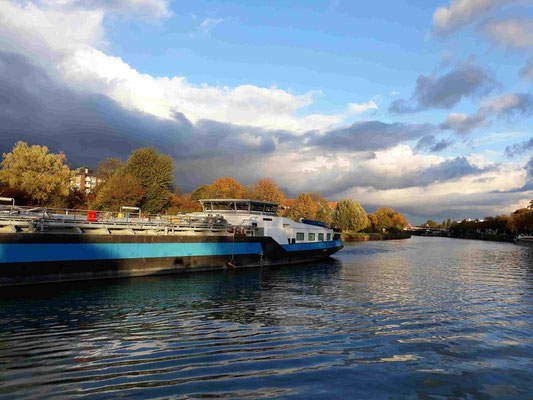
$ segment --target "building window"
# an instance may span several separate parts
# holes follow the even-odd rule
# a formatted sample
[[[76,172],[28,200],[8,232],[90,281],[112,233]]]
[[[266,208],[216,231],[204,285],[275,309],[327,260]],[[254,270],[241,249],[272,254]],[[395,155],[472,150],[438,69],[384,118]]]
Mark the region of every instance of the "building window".
[[[297,232],[296,235],[296,240],[299,241],[303,241],[304,239],[304,233],[300,232]]]
[[[327,239],[325,240],[330,241],[331,239],[331,233],[327,233],[327,237],[326,235]]]
[[[318,236],[318,241],[324,241],[324,235],[323,233],[319,233]]]
[[[315,241],[315,233],[309,233],[308,236],[308,240],[311,241]]]

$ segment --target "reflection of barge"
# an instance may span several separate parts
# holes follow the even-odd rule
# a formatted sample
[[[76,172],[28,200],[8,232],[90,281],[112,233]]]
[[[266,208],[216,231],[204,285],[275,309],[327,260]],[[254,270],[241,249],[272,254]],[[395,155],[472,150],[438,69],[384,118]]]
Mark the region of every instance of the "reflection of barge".
[[[145,216],[128,213],[92,212],[71,210],[57,211],[40,208],[0,206],[0,285],[144,275],[251,266],[278,265],[326,258],[343,247],[342,239],[322,224],[312,221],[295,222],[287,218],[276,216],[277,204],[250,200],[229,199],[225,200],[201,200],[203,212],[174,216]]]

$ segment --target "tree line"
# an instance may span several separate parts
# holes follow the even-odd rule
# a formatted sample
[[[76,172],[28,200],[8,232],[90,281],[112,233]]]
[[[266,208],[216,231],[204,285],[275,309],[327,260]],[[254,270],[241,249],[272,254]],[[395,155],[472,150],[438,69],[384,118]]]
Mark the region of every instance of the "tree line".
[[[508,215],[487,216],[480,220],[465,219],[461,221],[453,221],[449,218],[440,224],[430,219],[419,226],[424,227],[443,229],[448,229],[451,236],[462,237],[470,236],[481,233],[508,236],[513,236],[524,233],[533,234],[533,199],[527,207],[518,209]]]
[[[244,186],[232,178],[226,177],[215,180],[211,185],[202,185],[190,193],[183,193],[180,187],[174,184],[173,170],[174,166],[172,158],[152,148],[135,149],[126,161],[112,158],[104,160],[98,164],[94,175],[100,178],[97,184],[88,194],[73,187],[71,181],[74,176],[63,153],[52,154],[47,147],[18,142],[10,152],[3,155],[0,172],[0,196],[17,198],[17,204],[38,205],[60,208],[82,208],[117,211],[124,205],[141,207],[142,211],[149,214],[162,213],[171,214],[192,212],[201,210],[197,200],[211,198],[243,198],[277,203],[281,205],[279,214],[298,221],[302,218],[324,222],[328,226],[346,231],[385,232],[397,232],[408,226],[405,217],[388,207],[383,207],[368,215],[360,204],[351,199],[345,199],[333,204],[318,192],[302,193],[294,200],[288,199],[271,178],[261,178],[253,186]]]

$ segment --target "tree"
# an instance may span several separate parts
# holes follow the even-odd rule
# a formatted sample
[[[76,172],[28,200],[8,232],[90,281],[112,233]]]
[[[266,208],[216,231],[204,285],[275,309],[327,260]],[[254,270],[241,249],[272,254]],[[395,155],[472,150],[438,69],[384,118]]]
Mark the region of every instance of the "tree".
[[[214,198],[221,199],[229,199],[227,198],[240,199],[247,198],[248,196],[247,190],[239,183],[233,179],[228,177],[224,177],[216,180],[213,184],[209,186],[209,191],[210,195]]]
[[[113,175],[119,172],[125,165],[120,159],[114,158],[109,158],[104,160],[99,163],[96,169],[96,175],[104,180],[109,179]]]
[[[533,211],[527,208],[517,209],[512,215],[513,225],[517,233],[529,233],[533,231]]]
[[[313,220],[316,215],[318,207],[316,202],[313,200],[309,194],[300,194],[292,206],[288,211],[286,216],[294,220],[295,221],[299,221],[301,218]]]
[[[171,191],[169,189],[173,180],[173,162],[171,156],[159,153],[155,148],[143,148],[135,150],[126,162],[125,173],[136,177],[140,182],[143,188],[144,196],[142,200],[141,206],[143,210],[148,213],[159,213],[168,203]]]
[[[392,222],[392,226],[390,229],[395,232],[399,232],[403,230],[408,224],[403,215],[395,211],[391,218]]]
[[[334,211],[330,204],[328,200],[320,194],[315,192],[309,193],[309,194],[313,200],[317,203],[317,212],[315,216],[315,220],[323,222],[328,226],[333,223],[333,217]]]
[[[121,206],[140,206],[144,196],[144,190],[140,179],[130,174],[115,174],[106,182],[97,195],[94,203],[90,204],[90,207],[96,209],[103,209],[113,211],[119,211]]]
[[[191,194],[187,194],[177,195],[172,192],[169,202],[169,207],[165,213],[172,215],[179,213],[183,213],[183,214],[192,212],[201,211],[201,207],[199,203],[191,199]]]
[[[377,217],[373,214],[368,214],[367,217],[367,225],[365,230],[369,232],[378,232],[379,230],[378,225],[379,223]]]
[[[392,216],[393,216],[395,212],[389,207],[382,207],[378,209],[374,212],[378,222],[376,227],[378,231],[389,230],[393,225]]]
[[[431,229],[437,228],[438,224],[436,221],[430,219],[425,222],[424,226],[429,226],[429,228],[433,228]]]
[[[192,192],[190,196],[192,200],[196,200],[207,199],[211,197],[210,192],[210,186],[204,184],[197,188]]]
[[[285,197],[283,192],[279,190],[276,184],[272,179],[268,178],[265,178],[258,180],[256,184],[252,187],[251,192],[251,198],[255,200],[265,201],[280,204],[284,203]]]
[[[368,224],[367,215],[365,211],[361,205],[350,199],[340,200],[337,205],[333,217],[333,222],[336,227],[341,229],[344,231],[353,231],[358,232],[365,228]]]
[[[26,192],[31,199],[38,204],[47,204],[60,198],[65,198],[69,195],[70,182],[72,177],[72,173],[70,169],[66,164],[66,158],[63,153],[55,154],[49,152],[46,146],[34,145],[30,147],[26,142],[17,142],[11,152],[2,154],[4,159],[1,164],[2,168],[0,171],[0,181],[13,188]]]

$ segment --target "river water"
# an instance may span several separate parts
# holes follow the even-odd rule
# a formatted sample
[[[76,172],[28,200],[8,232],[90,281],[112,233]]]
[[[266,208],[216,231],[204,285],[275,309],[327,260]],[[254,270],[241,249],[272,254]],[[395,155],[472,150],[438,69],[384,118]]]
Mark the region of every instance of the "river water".
[[[408,240],[349,244],[330,261],[306,265],[169,276],[59,284],[0,289],[0,398],[122,398],[126,399],[161,398],[421,399],[533,399],[533,249],[510,244],[441,238],[414,237]]]

